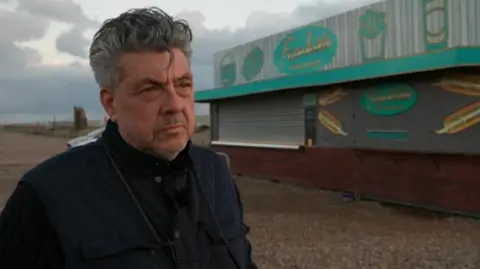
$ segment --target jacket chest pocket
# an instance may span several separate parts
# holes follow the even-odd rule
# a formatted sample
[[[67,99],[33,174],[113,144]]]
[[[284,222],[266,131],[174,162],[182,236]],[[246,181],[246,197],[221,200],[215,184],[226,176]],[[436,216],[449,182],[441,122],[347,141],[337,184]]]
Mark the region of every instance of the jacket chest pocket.
[[[165,254],[165,250],[159,248],[147,242],[127,242],[112,240],[108,241],[86,241],[80,243],[81,254],[82,260],[80,268],[97,269],[109,269],[113,268],[118,269],[145,269],[172,268],[169,258]]]
[[[220,229],[211,224],[199,224],[199,238],[200,249],[202,256],[202,268],[217,269],[242,269],[247,268],[249,246],[246,237],[249,231],[249,227],[240,222],[229,222],[227,223],[220,223]],[[236,262],[241,267],[237,268]]]

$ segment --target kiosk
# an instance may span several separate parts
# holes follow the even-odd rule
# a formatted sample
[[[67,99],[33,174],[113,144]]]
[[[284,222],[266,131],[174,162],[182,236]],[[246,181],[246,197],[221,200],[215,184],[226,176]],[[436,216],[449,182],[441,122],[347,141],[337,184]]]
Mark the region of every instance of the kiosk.
[[[216,88],[197,92],[196,102],[210,103],[212,148],[229,155],[232,171],[238,174],[294,182],[326,189],[353,192],[364,197],[480,216],[480,196],[477,192],[480,188],[480,123],[480,2],[473,0],[390,0],[367,6],[216,53],[214,59]]]

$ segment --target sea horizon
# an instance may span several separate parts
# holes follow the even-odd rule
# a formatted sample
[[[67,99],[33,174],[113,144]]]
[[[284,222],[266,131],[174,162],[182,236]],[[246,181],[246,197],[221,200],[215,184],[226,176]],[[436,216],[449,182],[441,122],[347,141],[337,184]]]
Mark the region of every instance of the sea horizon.
[[[73,121],[73,117],[72,113],[35,113],[37,114],[31,113],[0,113],[0,125],[11,124],[18,124],[41,123],[50,122],[57,121],[55,122],[68,121]],[[98,121],[104,119],[104,115],[92,113],[87,113],[87,119],[90,121]]]
[[[73,121],[73,117],[72,113],[15,113],[0,113],[0,125],[13,124],[30,124],[37,123],[58,122]],[[87,113],[87,117],[88,121],[103,121],[106,114],[94,113]],[[197,119],[197,124],[209,124],[209,114],[205,115],[196,115]]]

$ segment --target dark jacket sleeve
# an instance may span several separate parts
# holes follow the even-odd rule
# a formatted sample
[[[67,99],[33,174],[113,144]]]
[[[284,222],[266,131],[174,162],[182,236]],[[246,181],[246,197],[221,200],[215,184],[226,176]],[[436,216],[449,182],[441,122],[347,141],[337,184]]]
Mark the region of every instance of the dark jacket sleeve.
[[[26,182],[19,184],[7,202],[0,216],[0,268],[19,269],[57,269],[64,268],[64,255],[58,237],[51,224],[45,209],[33,187]]]

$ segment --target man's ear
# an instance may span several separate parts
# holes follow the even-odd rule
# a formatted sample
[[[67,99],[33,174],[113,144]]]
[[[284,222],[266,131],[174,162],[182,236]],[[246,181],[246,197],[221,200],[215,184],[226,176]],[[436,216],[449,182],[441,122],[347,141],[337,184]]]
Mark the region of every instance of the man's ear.
[[[115,96],[114,91],[110,89],[102,88],[100,91],[100,101],[105,111],[108,115],[110,120],[114,122],[116,121],[116,113],[115,104],[114,99],[115,101]]]

